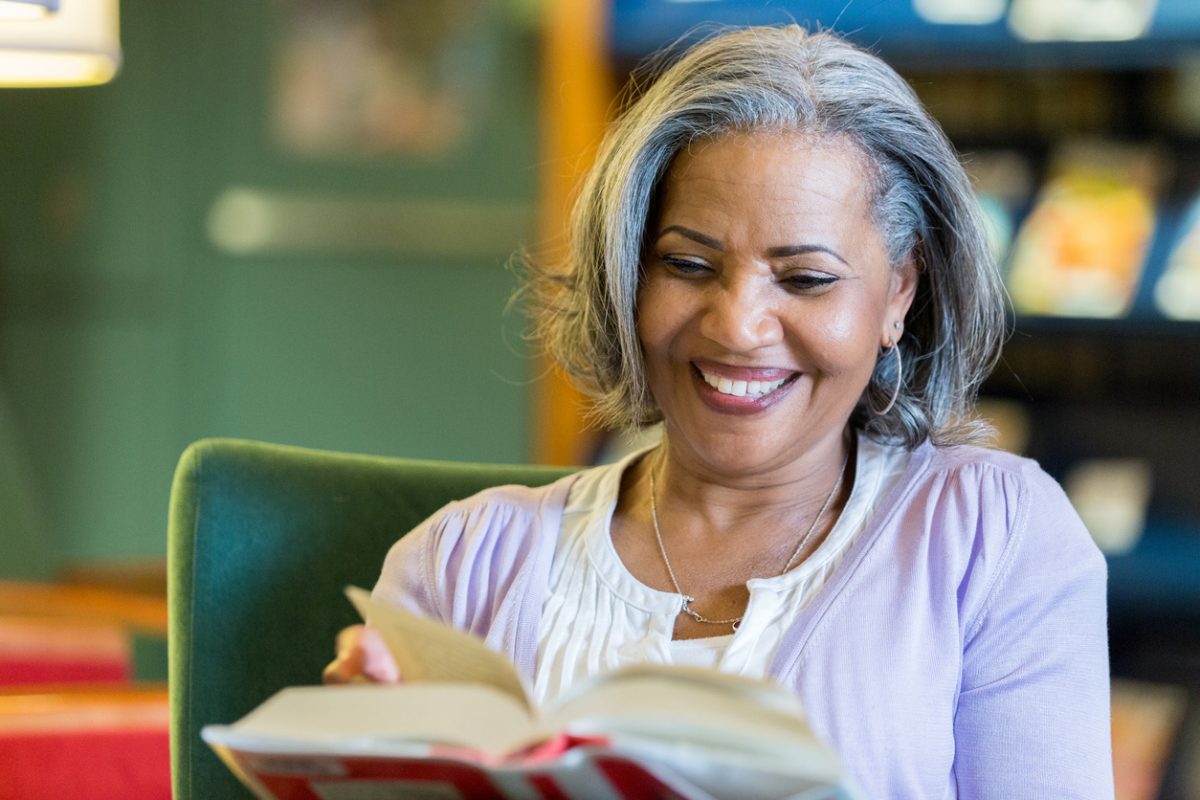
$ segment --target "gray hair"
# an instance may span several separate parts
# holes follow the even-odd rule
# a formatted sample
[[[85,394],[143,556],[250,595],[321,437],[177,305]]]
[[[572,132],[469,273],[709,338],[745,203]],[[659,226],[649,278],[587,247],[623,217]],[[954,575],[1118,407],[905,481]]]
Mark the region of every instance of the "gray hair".
[[[899,395],[892,410],[880,417],[870,410],[887,405],[897,380],[894,356],[883,354],[851,418],[851,425],[876,440],[900,442],[912,448],[928,438],[938,445],[981,440],[991,429],[972,415],[977,388],[996,362],[1006,332],[1004,291],[989,251],[979,205],[953,147],[904,79],[878,58],[828,32],[810,33],[795,24],[781,27],[757,27],[726,32],[703,41],[666,69],[611,127],[573,209],[566,269],[528,265],[527,288],[533,301],[534,334],[568,375],[594,400],[594,418],[613,427],[651,424],[661,416],[649,391],[637,329],[636,302],[649,215],[661,181],[676,154],[694,142],[740,131],[782,131],[849,140],[860,149],[869,165],[875,221],[883,235],[893,269],[911,260],[920,273],[917,290],[900,343],[903,365]]]

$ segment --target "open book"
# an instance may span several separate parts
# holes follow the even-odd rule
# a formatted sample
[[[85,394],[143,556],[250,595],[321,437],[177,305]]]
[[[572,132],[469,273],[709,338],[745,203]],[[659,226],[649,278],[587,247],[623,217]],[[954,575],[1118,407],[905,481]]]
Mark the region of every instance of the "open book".
[[[819,800],[852,797],[837,757],[808,729],[795,696],[774,684],[698,668],[645,665],[628,667],[594,678],[546,708],[536,709],[512,665],[476,638],[442,624],[375,601],[362,589],[349,589],[349,595],[370,626],[378,630],[391,649],[405,681],[401,684],[286,688],[231,726],[205,726],[201,736],[254,793],[265,800],[354,800],[472,798],[598,798],[709,800],[716,798]]]

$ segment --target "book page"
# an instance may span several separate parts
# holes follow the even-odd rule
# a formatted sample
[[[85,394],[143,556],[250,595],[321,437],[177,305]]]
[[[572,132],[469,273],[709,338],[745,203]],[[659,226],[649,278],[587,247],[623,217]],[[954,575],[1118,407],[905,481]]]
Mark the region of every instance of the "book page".
[[[479,755],[481,761],[502,757],[509,751],[543,735],[524,707],[510,695],[485,686],[437,683],[393,685],[302,686],[283,689],[231,726],[205,726],[202,736],[208,743],[254,753],[424,756],[436,745],[464,748]]]
[[[547,711],[547,723],[576,735],[608,735],[616,745],[623,741],[648,754],[656,743],[668,743],[678,756],[686,749],[694,766],[710,759],[708,754],[719,754],[723,765],[754,764],[823,781],[835,781],[841,773],[841,764],[833,752],[816,737],[805,720],[800,703],[792,693],[772,683],[698,667],[637,665],[610,672],[587,682]]]
[[[471,683],[494,687],[518,700],[525,709],[532,709],[531,704],[520,677],[510,662],[502,655],[492,650],[478,638],[444,624],[373,599],[368,591],[355,587],[347,587],[346,594],[369,626],[379,632],[395,659],[404,683],[433,682]]]

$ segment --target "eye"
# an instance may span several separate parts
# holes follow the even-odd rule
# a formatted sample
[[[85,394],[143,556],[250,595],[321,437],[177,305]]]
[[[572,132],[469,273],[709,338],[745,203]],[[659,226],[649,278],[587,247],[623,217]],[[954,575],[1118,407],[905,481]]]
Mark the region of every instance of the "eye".
[[[789,289],[800,292],[814,292],[827,287],[838,281],[838,277],[823,274],[799,273],[787,276],[782,281]]]
[[[710,271],[710,267],[705,262],[695,259],[676,256],[660,256],[660,259],[672,273],[683,276],[700,275]]]

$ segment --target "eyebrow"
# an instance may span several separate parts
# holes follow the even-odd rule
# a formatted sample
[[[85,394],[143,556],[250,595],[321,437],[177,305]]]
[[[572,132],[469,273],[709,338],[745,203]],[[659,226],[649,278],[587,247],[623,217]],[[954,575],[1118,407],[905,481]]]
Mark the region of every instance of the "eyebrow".
[[[724,250],[724,246],[719,240],[680,225],[671,225],[659,232],[656,241],[671,232],[675,232],[687,238],[711,249],[722,251]]]
[[[788,245],[772,248],[767,251],[768,256],[774,258],[782,258],[816,252],[824,253],[829,255],[849,267],[849,263],[842,256],[832,249],[822,245],[814,244],[800,244],[798,245]]]
[[[785,245],[771,248],[766,251],[767,256],[773,258],[783,258],[817,252],[827,254],[844,264],[849,265],[845,258],[835,251],[823,245],[815,244],[796,244],[794,245]],[[724,247],[721,241],[707,235],[680,225],[671,225],[660,231],[656,240],[671,232],[677,233],[708,248],[724,252]]]

